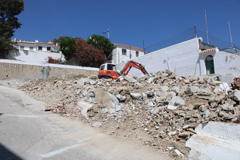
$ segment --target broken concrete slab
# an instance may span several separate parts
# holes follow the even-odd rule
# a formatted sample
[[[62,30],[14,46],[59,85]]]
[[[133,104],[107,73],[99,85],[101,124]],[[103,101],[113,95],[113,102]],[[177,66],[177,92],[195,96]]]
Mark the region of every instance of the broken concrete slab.
[[[81,109],[81,113],[84,117],[88,119],[89,118],[87,113],[88,109],[92,107],[94,105],[84,101],[79,101],[77,104]]]
[[[215,160],[224,160],[228,159],[235,160],[239,160],[240,154],[240,124],[231,124],[220,122],[209,122],[208,124],[204,125],[200,124],[195,130],[197,134],[192,136],[186,143],[186,147],[190,147],[191,149],[189,156],[190,159],[195,160],[204,160],[208,159]]]

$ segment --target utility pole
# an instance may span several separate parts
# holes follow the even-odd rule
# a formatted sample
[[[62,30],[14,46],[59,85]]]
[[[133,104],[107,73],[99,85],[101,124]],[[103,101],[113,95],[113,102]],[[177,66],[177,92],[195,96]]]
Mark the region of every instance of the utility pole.
[[[232,36],[231,31],[230,22],[228,20],[229,28],[230,35],[232,47],[234,47],[233,44]]]
[[[194,26],[194,32],[196,36],[197,39],[197,35],[196,26]]]
[[[207,39],[208,45],[209,45],[209,41],[208,32],[207,20],[207,16],[206,11],[205,9],[205,17],[206,27]],[[208,47],[209,47],[209,46],[208,46]]]
[[[144,41],[143,39],[143,43],[144,55],[145,53],[145,46]]]
[[[107,31],[107,32],[103,32],[103,34],[107,34],[106,33],[108,34],[108,40],[110,38],[109,35],[109,30],[110,32],[109,27]]]

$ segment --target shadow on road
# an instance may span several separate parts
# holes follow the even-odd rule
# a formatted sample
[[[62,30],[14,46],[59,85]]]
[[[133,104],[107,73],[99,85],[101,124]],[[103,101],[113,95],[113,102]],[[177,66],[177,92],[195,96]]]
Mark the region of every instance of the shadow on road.
[[[3,160],[24,160],[17,155],[13,153],[13,152],[6,148],[1,144],[0,145],[0,159]]]

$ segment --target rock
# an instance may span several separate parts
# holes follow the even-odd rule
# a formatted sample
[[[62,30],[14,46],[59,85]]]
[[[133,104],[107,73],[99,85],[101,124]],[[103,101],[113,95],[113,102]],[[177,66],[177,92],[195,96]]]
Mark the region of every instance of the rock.
[[[152,84],[153,78],[150,77],[147,82],[148,83],[150,84],[151,82]]]
[[[190,135],[193,133],[186,131],[185,131],[181,133],[180,132],[178,136],[185,139],[185,138],[190,137]]]
[[[176,149],[174,150],[176,154],[180,157],[184,157],[184,155],[178,150]]]
[[[93,105],[92,107],[87,110],[87,113],[88,117],[93,117],[97,115],[99,111],[99,109],[98,105]]]
[[[101,127],[102,125],[102,123],[100,122],[95,122],[90,126],[95,127]]]
[[[169,103],[169,105],[175,105],[173,106],[184,105],[185,103],[185,102],[181,97],[175,96],[174,96]]]
[[[185,79],[184,82],[186,84],[190,84],[190,80],[189,79]]]
[[[149,102],[148,105],[148,106],[152,107],[155,106],[153,102]]]
[[[142,98],[145,100],[148,98],[146,93],[142,93]]]
[[[223,109],[221,110],[228,111],[233,111],[234,109],[233,105],[229,104],[224,104],[219,106]]]
[[[108,109],[107,108],[103,108],[101,111],[102,114],[108,113]]]
[[[152,91],[148,91],[144,93],[147,94],[147,97],[154,97],[154,92]]]
[[[92,91],[88,93],[89,98],[90,97],[94,97],[93,98],[95,97],[95,93]]]
[[[209,110],[206,110],[203,115],[203,118],[208,118],[210,115],[211,114]]]
[[[175,131],[171,131],[167,133],[169,136],[173,136],[177,134],[177,132]]]
[[[160,91],[165,92],[167,92],[169,88],[167,87],[169,86],[161,86],[159,87]]]
[[[115,105],[119,105],[119,101],[118,101],[117,97],[116,97],[113,95],[112,95],[106,91],[101,88],[97,88],[95,91],[95,99],[96,103],[101,104],[99,105],[107,106],[107,108],[111,108],[117,106]]]
[[[140,93],[130,93],[130,95],[133,99],[138,100],[136,99],[141,99],[142,98],[142,94]]]
[[[200,92],[200,89],[198,87],[194,86],[190,86],[186,91],[187,94],[192,95]]]
[[[91,80],[89,81],[90,85],[95,85],[97,82],[93,80]]]
[[[177,106],[169,105],[168,104],[167,109],[171,110],[175,110],[179,107]]]
[[[109,111],[110,114],[112,114],[116,113],[116,110],[112,108],[110,108]]]
[[[122,108],[122,106],[120,105],[116,105],[116,109],[115,107],[116,112],[120,111]]]
[[[158,91],[156,92],[156,96],[161,97],[161,93],[162,92]]]
[[[179,87],[173,87],[172,90],[174,92],[177,94],[181,93],[180,92]]]
[[[225,120],[230,120],[234,118],[234,116],[229,114],[224,111],[220,111],[219,114],[219,116],[223,117]]]
[[[153,114],[157,114],[159,112],[160,108],[161,107],[156,107],[152,109],[151,112]]]
[[[80,101],[76,104],[81,108],[81,113],[85,118],[89,118],[87,113],[88,109],[92,107],[94,105],[84,101]]]
[[[51,111],[52,109],[51,105],[44,105],[43,107],[43,111]]]
[[[234,101],[240,102],[240,91],[238,90],[234,90],[233,95],[233,100],[236,100]]]
[[[207,107],[204,105],[200,105],[199,109],[200,109],[201,112],[203,112],[207,111]]]
[[[122,94],[117,94],[116,97],[118,98],[119,102],[124,102],[126,100],[126,96],[120,95]]]
[[[82,92],[82,96],[85,97],[87,96],[88,92],[87,90],[83,90]]]

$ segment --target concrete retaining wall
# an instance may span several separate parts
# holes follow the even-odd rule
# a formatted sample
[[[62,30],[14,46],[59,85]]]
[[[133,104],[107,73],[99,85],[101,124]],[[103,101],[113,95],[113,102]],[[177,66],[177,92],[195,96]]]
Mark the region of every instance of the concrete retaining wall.
[[[81,77],[92,75],[97,75],[98,71],[98,68],[83,67],[73,66],[64,65],[48,64],[29,64],[21,62],[16,61],[4,60],[0,60],[0,79],[39,79],[42,77],[41,74],[41,69],[44,67],[50,66],[51,70],[49,77],[51,79],[62,79],[62,75],[65,75],[66,79],[78,76]]]

